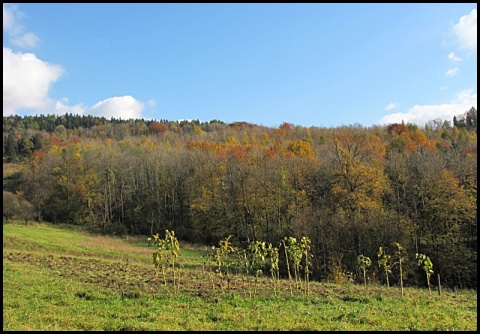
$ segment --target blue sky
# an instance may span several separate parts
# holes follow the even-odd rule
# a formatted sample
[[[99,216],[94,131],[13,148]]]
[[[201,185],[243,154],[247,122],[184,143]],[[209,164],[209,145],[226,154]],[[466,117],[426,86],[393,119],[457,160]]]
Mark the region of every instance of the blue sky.
[[[286,122],[296,125],[330,127],[357,124],[368,126],[405,121],[422,125],[433,119],[449,120],[477,105],[477,4],[373,4],[257,4],[253,3],[217,4],[26,4],[3,4],[3,115],[65,114],[85,114],[126,119],[139,118],[175,121],[180,119],[221,120],[228,123],[239,121],[274,127]]]

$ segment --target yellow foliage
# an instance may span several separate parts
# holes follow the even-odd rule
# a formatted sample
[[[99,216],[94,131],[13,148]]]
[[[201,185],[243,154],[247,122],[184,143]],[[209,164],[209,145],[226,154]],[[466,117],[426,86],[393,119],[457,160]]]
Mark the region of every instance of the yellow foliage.
[[[287,150],[295,154],[295,155],[309,158],[313,158],[314,154],[313,150],[311,146],[308,142],[302,140],[298,140],[296,141],[291,141],[288,145]]]
[[[202,134],[203,132],[203,131],[200,126],[196,125],[194,125],[194,133],[197,134]]]
[[[226,139],[227,144],[236,144],[236,138],[233,136],[228,136]]]

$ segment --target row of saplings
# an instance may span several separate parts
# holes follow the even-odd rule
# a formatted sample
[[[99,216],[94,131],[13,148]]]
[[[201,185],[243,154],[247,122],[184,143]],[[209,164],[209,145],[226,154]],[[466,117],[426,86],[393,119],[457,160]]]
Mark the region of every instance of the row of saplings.
[[[280,277],[279,269],[280,249],[283,248],[283,255],[286,262],[289,281],[290,292],[292,296],[294,291],[300,291],[308,297],[311,269],[311,260],[313,256],[310,252],[311,246],[311,240],[307,237],[302,237],[299,242],[295,237],[285,237],[277,247],[264,241],[254,241],[249,243],[246,249],[233,247],[230,241],[231,235],[220,242],[218,247],[213,246],[212,251],[204,257],[203,270],[208,273],[212,283],[213,290],[215,290],[214,276],[218,276],[230,283],[230,272],[234,269],[244,268],[243,272],[246,276],[248,283],[248,277],[254,276],[254,284],[250,291],[250,296],[255,296],[258,278],[268,271],[273,281],[275,294],[277,294],[277,288]],[[166,230],[163,240],[158,233],[148,240],[149,244],[157,245],[157,249],[153,255],[153,263],[157,271],[161,272],[165,287],[167,284],[167,272],[172,275],[174,293],[179,292],[180,282],[180,274],[178,261],[176,261],[180,254],[180,244],[173,231]],[[383,247],[379,247],[378,256],[378,265],[384,270],[387,286],[390,287],[389,277],[392,273],[392,267],[399,265],[400,284],[402,296],[404,295],[403,282],[402,262],[405,260],[406,252],[401,244],[394,242],[396,248],[394,263],[391,255],[387,254]],[[431,286],[430,279],[433,272],[433,265],[429,257],[424,254],[416,253],[418,264],[425,272],[429,290],[431,294]],[[360,254],[357,258],[358,266],[362,273],[365,289],[367,289],[367,272],[372,263],[370,258]]]

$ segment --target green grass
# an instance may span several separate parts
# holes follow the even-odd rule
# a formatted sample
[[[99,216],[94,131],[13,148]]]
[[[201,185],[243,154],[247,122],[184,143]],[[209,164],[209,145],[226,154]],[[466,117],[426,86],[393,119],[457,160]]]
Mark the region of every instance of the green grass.
[[[182,245],[179,292],[175,293],[171,279],[171,272],[166,273],[168,282],[164,285],[162,276],[154,270],[151,259],[154,248],[137,239],[126,241],[120,238],[112,238],[40,224],[29,226],[8,224],[3,226],[3,330],[10,330],[401,330],[477,330],[477,296],[475,291],[446,291],[440,296],[435,293],[430,296],[427,289],[406,288],[404,298],[398,287],[368,286],[367,292],[362,285],[311,282],[311,296],[303,296],[299,290],[291,297],[287,280],[280,282],[277,295],[274,294],[272,279],[263,277],[258,280],[256,297],[250,297],[253,292],[253,277],[247,284],[245,276],[232,276],[229,284],[215,273],[202,270],[204,249],[193,245]]]

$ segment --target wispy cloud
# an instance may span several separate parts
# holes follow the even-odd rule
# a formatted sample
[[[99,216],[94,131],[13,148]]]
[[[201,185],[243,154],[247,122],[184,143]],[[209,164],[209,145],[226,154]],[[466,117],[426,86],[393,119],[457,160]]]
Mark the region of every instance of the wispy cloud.
[[[396,102],[392,102],[394,103],[389,103],[385,108],[386,111],[389,111],[399,107],[399,104]]]
[[[463,60],[453,52],[452,52],[448,55],[448,59],[454,62],[457,62]]]
[[[461,17],[458,23],[454,25],[453,30],[459,44],[460,48],[468,50],[476,54],[477,52],[477,10],[473,9],[469,14]]]
[[[450,103],[446,103],[439,105],[414,105],[408,112],[404,113],[401,112],[387,115],[382,118],[379,123],[382,124],[401,123],[402,121],[407,122],[414,123],[420,126],[424,126],[428,122],[437,119],[452,121],[453,117],[467,112],[472,106],[477,107],[477,92],[474,93],[470,88],[458,94]]]
[[[14,46],[22,48],[30,48],[34,47],[38,44],[39,40],[38,36],[31,32],[24,32],[24,27],[20,24],[19,20],[24,17],[24,14],[18,10],[18,6],[14,4],[3,4],[3,32],[9,37],[9,42]]]
[[[459,69],[458,67],[454,67],[456,68],[452,68],[446,71],[445,76],[449,77],[453,77],[458,75]]]

